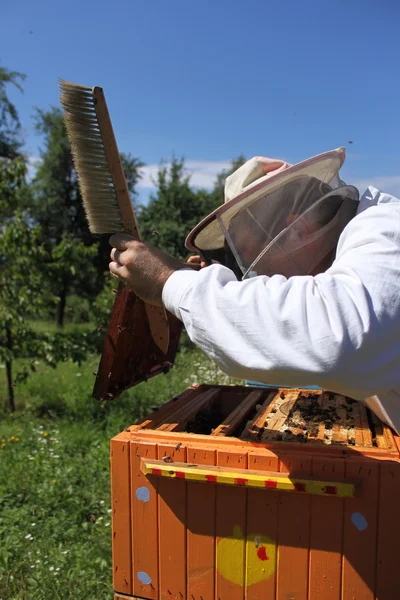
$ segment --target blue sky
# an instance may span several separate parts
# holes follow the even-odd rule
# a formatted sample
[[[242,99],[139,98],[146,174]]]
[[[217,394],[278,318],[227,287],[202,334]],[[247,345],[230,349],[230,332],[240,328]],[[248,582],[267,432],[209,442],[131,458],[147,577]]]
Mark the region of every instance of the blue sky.
[[[185,157],[195,185],[210,185],[216,173],[239,154],[272,156],[296,162],[318,153],[341,146],[346,146],[348,157],[341,174],[347,181],[365,187],[371,182],[390,192],[400,194],[399,102],[400,80],[398,76],[400,57],[399,27],[400,5],[397,0],[294,1],[185,0],[135,0],[97,1],[1,0],[0,65],[27,74],[23,95],[10,90],[26,131],[27,151],[32,158],[39,155],[40,139],[34,135],[31,117],[34,105],[43,108],[58,104],[57,78],[104,88],[120,150],[140,157],[147,164],[142,182],[141,199],[145,198],[160,159],[169,159],[172,154]]]

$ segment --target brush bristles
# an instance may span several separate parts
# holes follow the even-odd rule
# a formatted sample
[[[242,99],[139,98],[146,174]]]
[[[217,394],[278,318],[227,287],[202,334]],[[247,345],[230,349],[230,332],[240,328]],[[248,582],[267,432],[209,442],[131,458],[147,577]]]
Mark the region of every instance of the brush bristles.
[[[73,157],[74,165],[78,174],[79,184],[90,231],[95,234],[112,233],[124,230],[114,186],[110,173],[96,114],[92,88],[75,84],[60,80],[59,85],[61,94],[60,99],[64,112],[64,119]]]

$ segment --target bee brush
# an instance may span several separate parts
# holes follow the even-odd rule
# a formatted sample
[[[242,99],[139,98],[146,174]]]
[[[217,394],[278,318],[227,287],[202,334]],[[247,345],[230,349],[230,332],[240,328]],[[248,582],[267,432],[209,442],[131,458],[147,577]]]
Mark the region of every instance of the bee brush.
[[[130,197],[103,90],[99,87],[89,87],[75,84],[61,80],[59,86],[61,94],[60,99],[64,112],[64,119],[71,148],[90,231],[94,234],[110,234],[123,231],[140,239],[139,230]],[[152,336],[158,347],[166,354],[169,346],[169,327],[165,309],[144,303]]]

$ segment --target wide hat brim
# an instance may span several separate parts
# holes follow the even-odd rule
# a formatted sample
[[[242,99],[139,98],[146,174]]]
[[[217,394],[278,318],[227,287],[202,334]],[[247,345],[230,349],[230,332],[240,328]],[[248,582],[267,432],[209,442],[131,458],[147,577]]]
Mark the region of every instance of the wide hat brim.
[[[346,156],[344,147],[338,149],[323,153],[291,166],[274,174],[269,174],[260,178],[238,195],[216,209],[207,216],[197,225],[193,229],[186,238],[185,245],[188,250],[195,252],[220,248],[224,243],[224,234],[217,219],[224,214],[224,218],[230,219],[238,212],[257,199],[275,190],[296,178],[303,175],[316,178],[328,184],[336,178]]]

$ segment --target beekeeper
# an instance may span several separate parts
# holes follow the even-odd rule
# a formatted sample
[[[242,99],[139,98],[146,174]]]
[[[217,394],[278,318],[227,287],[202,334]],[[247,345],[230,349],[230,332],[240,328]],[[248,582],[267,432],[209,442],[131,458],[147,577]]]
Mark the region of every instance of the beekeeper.
[[[363,401],[382,420],[400,432],[400,200],[370,186],[360,200],[357,189],[344,183],[338,175],[345,158],[345,150],[341,148],[317,156],[295,165],[278,160],[259,157],[252,158],[226,179],[225,203],[201,221],[187,237],[186,246],[201,257],[191,259],[210,266],[196,271],[150,245],[121,233],[109,238],[112,245],[110,271],[147,302],[164,306],[182,321],[191,340],[231,376],[270,384],[302,387],[310,384]]]

